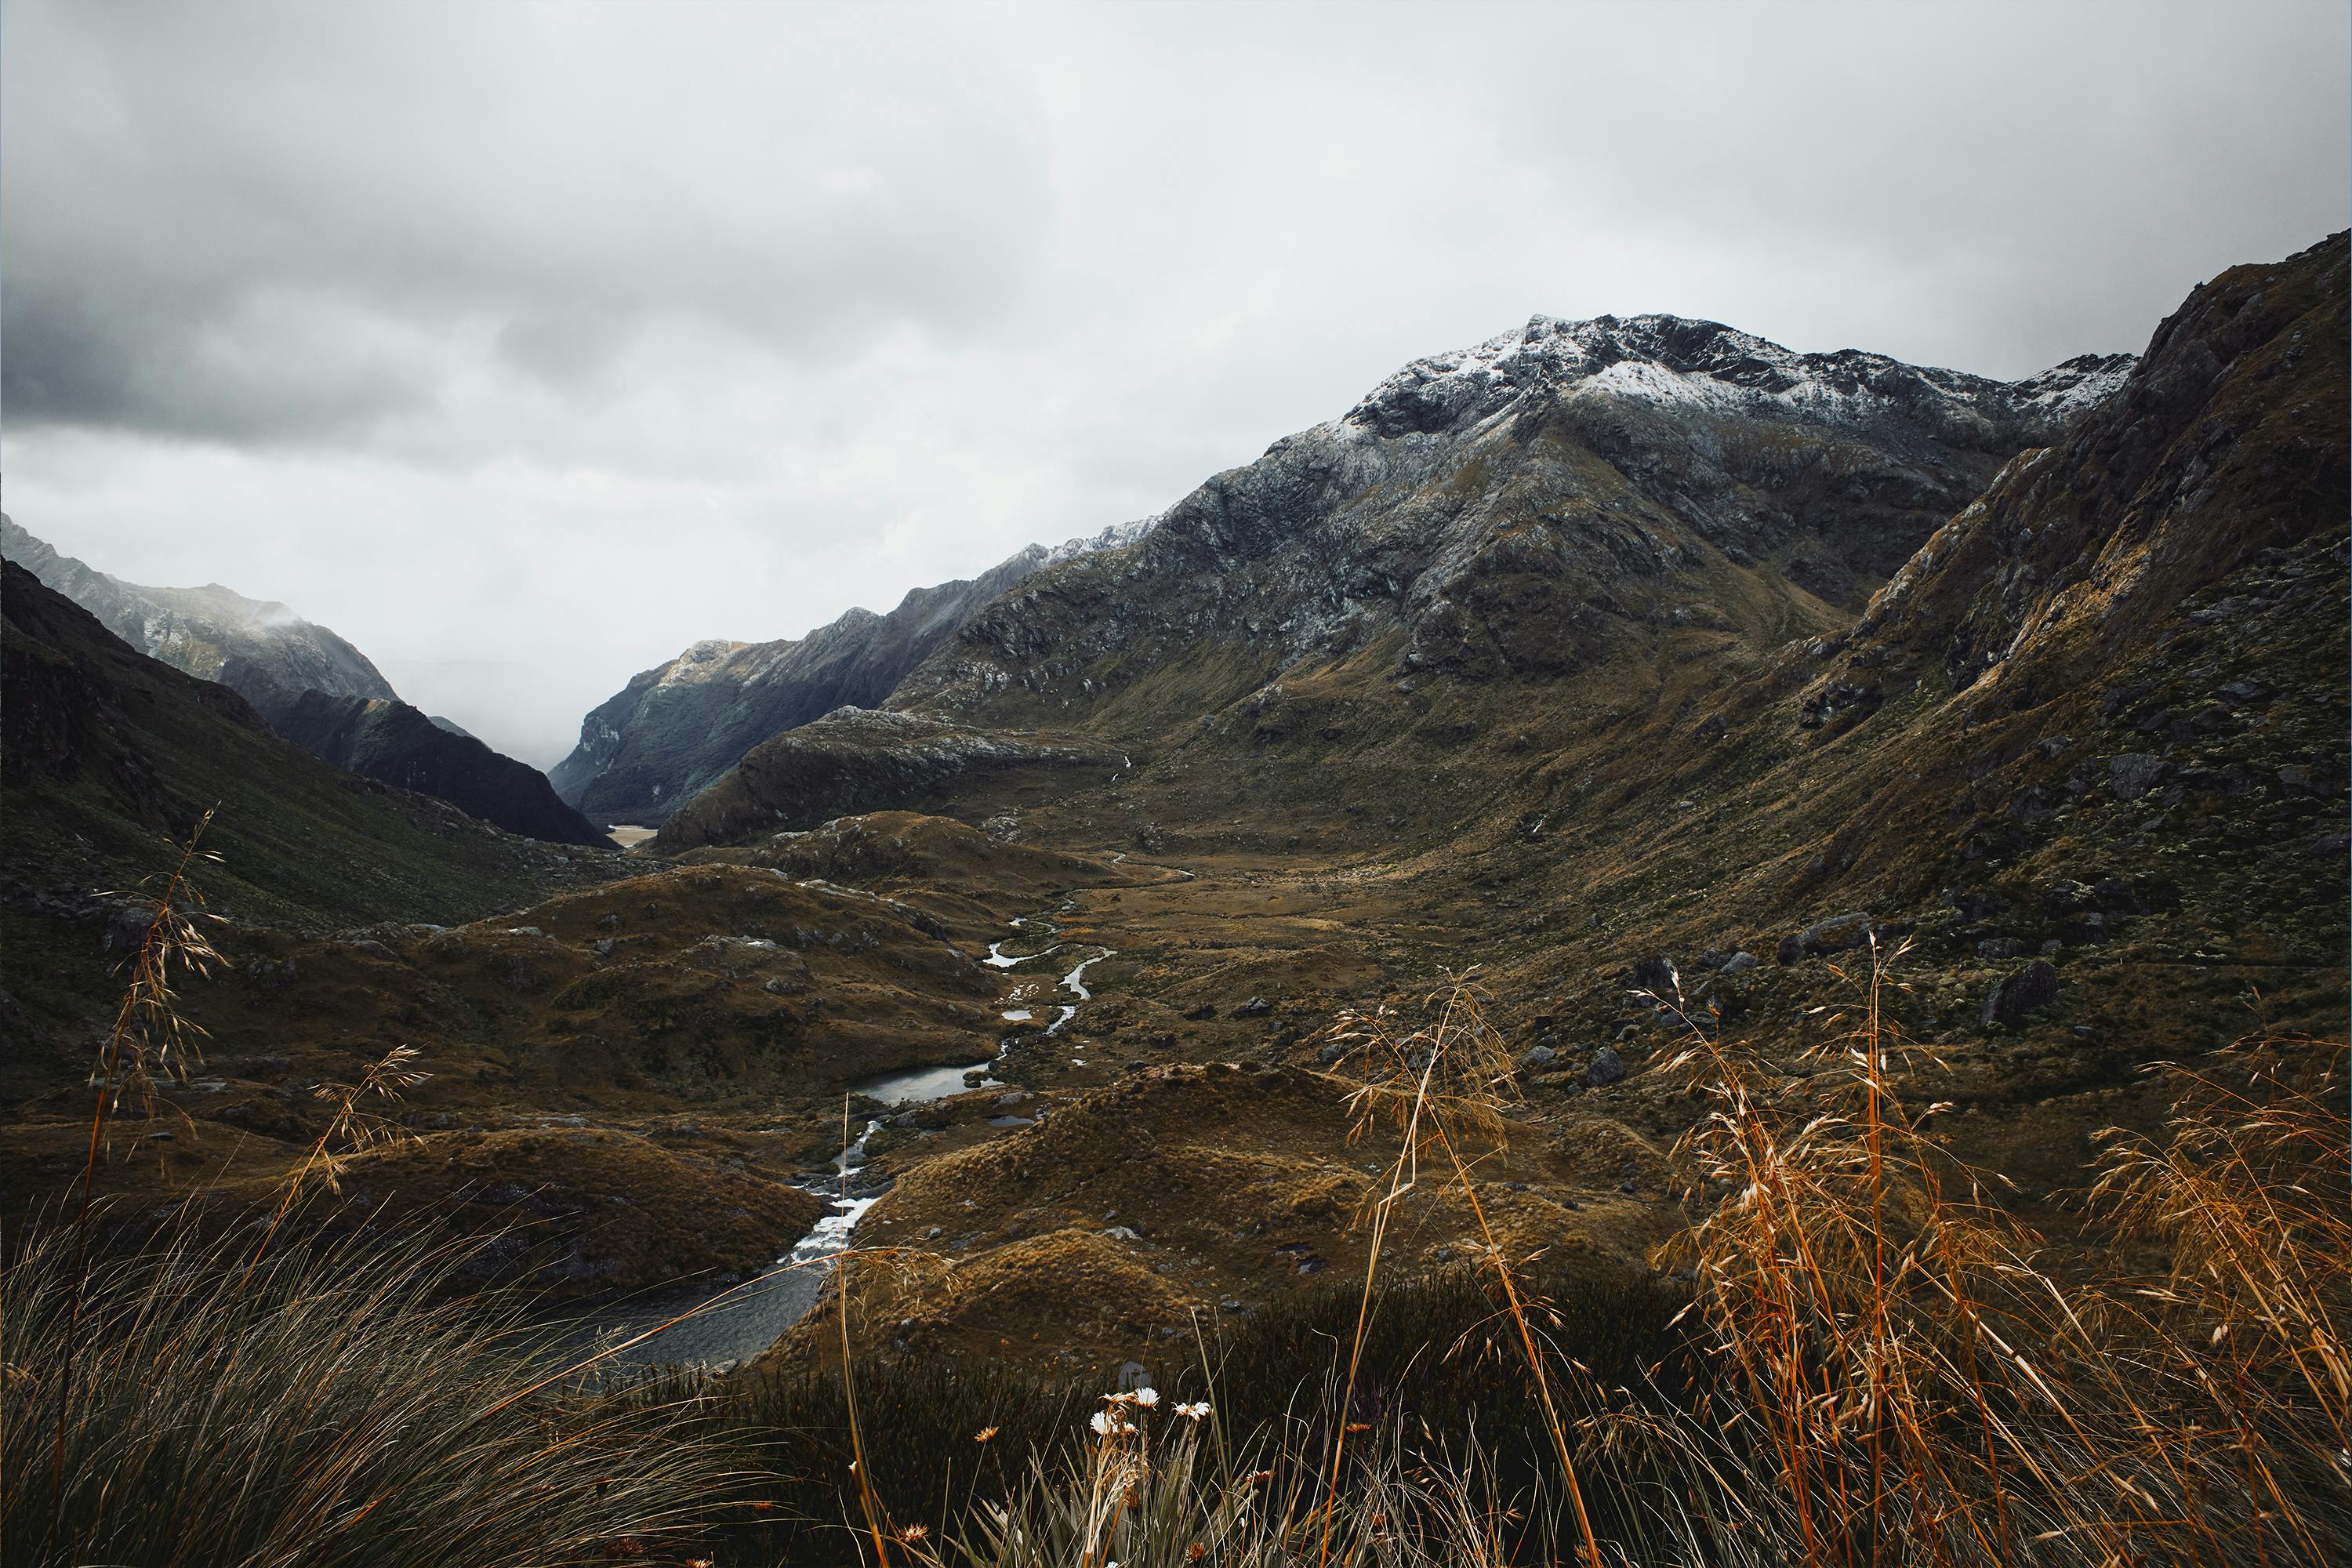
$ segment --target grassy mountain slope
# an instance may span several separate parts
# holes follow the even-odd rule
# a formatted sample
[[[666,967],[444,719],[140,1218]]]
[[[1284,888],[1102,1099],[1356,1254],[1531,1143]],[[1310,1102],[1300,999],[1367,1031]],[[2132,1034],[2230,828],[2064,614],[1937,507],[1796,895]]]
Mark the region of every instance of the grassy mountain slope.
[[[223,858],[204,878],[215,911],[253,925],[319,931],[389,920],[455,922],[607,874],[619,857],[592,850],[565,851],[499,832],[442,802],[341,772],[273,734],[244,697],[131,650],[90,616],[12,563],[5,567],[5,773],[0,773],[0,838],[5,845],[6,987],[38,1025],[76,1026],[110,988],[101,955],[109,889],[120,896],[168,867],[205,811],[218,808],[204,846]]]
[[[1423,991],[1474,965],[1519,1069],[1518,1138],[1618,1150],[1582,1176],[1640,1212],[1672,1206],[1663,1154],[1700,1112],[1666,1066],[1691,1026],[1643,993],[1682,994],[1689,1017],[1736,1040],[1768,1089],[1801,1083],[1802,1053],[1837,1030],[1874,933],[1895,967],[1886,1016],[1947,1064],[1920,1092],[1950,1101],[1953,1146],[2019,1182],[2011,1199],[2042,1225],[2074,1224],[2038,1198],[2080,1178],[2099,1127],[2151,1122],[2146,1065],[2207,1050],[2253,1026],[2340,1028],[2346,991],[2346,255],[2342,237],[2273,265],[2236,268],[2195,291],[2108,397],[2005,464],[1937,521],[1913,513],[1885,590],[1843,610],[1762,549],[1723,542],[1643,492],[1665,480],[1616,466],[1624,512],[1579,510],[1608,485],[1546,419],[1478,418],[1380,508],[1318,533],[1316,470],[1286,458],[1223,479],[1131,550],[1045,574],[988,612],[901,691],[911,721],[981,742],[1034,723],[1131,750],[1133,766],[1096,783],[1021,767],[964,785],[933,777],[930,805],[1030,847],[1122,851],[1158,879],[1079,888],[1052,915],[1053,940],[1116,950],[1087,973],[1096,995],[1054,1040],[1016,1044],[1000,1070],[1052,1107],[1052,1123],[983,1142],[952,1111],[885,1161],[908,1176],[868,1221],[892,1239],[940,1230],[956,1268],[892,1300],[942,1343],[981,1349],[1005,1326],[957,1282],[1067,1270],[1082,1297],[1066,1332],[1103,1337],[1102,1356],[1149,1353],[1154,1308],[1127,1325],[1095,1314],[1144,1258],[1214,1293],[1237,1289],[1229,1244],[1185,1241],[1190,1205],[1151,1180],[1118,1184],[1117,1218],[1146,1241],[1105,1249],[1102,1210],[1070,1181],[1012,1183],[975,1212],[939,1201],[925,1160],[1038,1174],[1138,1070],[1320,1065],[1323,1026],[1348,1004],[1415,1008]],[[1436,599],[1479,609],[1440,639],[1412,606],[1309,623],[1316,572],[1434,537],[1466,543]],[[1182,1116],[1102,1135],[1136,1161],[1197,1137]],[[1853,513],[1809,539],[1892,537],[1882,513]],[[1322,1124],[1306,1112],[1274,1142],[1311,1151]],[[1306,1217],[1274,1217],[1307,1243],[1343,1247]],[[803,762],[832,745],[820,724],[793,738]],[[887,747],[860,764],[887,784]]]

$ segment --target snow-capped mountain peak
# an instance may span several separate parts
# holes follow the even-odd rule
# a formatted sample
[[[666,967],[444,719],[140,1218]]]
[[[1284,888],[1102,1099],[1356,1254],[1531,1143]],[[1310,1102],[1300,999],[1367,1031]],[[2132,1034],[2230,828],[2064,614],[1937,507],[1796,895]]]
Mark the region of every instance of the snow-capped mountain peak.
[[[1948,369],[1911,365],[1885,355],[1856,350],[1806,354],[1717,322],[1662,314],[1569,321],[1538,315],[1522,327],[1468,348],[1415,360],[1381,382],[1339,422],[1385,436],[1446,427],[1489,414],[1531,391],[1608,395],[1752,416],[1778,414],[1846,421],[1895,407],[1995,422],[2070,418],[2115,390],[2136,360],[2127,354],[2082,356],[2021,382],[2008,383]]]

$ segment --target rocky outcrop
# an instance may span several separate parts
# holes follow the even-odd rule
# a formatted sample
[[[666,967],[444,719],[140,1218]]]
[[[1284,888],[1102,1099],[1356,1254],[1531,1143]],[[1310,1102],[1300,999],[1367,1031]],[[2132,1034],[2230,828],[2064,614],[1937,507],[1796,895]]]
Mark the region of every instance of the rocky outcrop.
[[[2344,519],[2347,237],[2343,233],[2275,264],[2235,267],[2200,289],[2156,331],[2142,363],[2062,444],[2019,457],[1980,497],[1937,531],[1872,599],[1856,627],[1832,647],[1855,669],[1933,672],[1986,713],[2025,707],[2108,669],[2200,590]],[[2155,756],[2118,755],[2110,763],[2118,796],[2137,799],[2162,767]],[[2227,627],[2264,608],[2251,597],[2197,609],[2191,621]]]
[[[252,600],[217,584],[194,588],[152,587],[127,583],[62,554],[5,516],[0,516],[0,552],[96,616],[106,628],[139,651],[189,674],[230,687],[256,702],[276,696],[289,698],[310,689],[364,699],[390,700],[397,696],[390,684],[359,649],[331,630],[303,619],[282,604]]]
[[[1980,1026],[1985,1028],[2018,1025],[2032,1013],[2056,1003],[2062,990],[2057,972],[2049,963],[2038,958],[2003,977],[1988,994],[1981,1008]]]
[[[606,836],[558,797],[546,777],[527,764],[495,752],[478,739],[451,730],[406,703],[308,691],[290,697],[270,696],[257,705],[278,734],[338,767],[401,788],[440,797],[476,817],[519,835],[552,842],[585,845],[604,845]]]
[[[887,616],[856,608],[798,641],[698,643],[667,664],[635,676],[625,689],[585,716],[578,746],[551,774],[559,794],[601,823],[657,824],[768,738],[845,707],[879,708],[908,673],[960,629],[971,614],[1046,565],[1132,541],[1150,527],[1148,520],[1051,550],[1033,545],[976,578],[914,590]]]

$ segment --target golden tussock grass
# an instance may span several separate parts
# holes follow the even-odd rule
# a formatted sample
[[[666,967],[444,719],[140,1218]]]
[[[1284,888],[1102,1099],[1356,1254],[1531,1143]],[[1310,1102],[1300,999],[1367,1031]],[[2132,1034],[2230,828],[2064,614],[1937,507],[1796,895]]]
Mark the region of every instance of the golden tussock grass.
[[[458,1248],[418,1234],[327,1244],[279,1236],[302,1191],[393,1126],[365,1108],[394,1098],[415,1069],[396,1051],[359,1081],[325,1089],[337,1111],[266,1223],[207,1246],[189,1226],[135,1255],[90,1261],[89,1211],[19,1244],[6,1280],[1,1537],[11,1562],[428,1562],[457,1538],[482,1563],[849,1555],[919,1568],[1140,1568],[1146,1564],[1788,1564],[1813,1568],[1973,1568],[1973,1564],[2326,1564],[2352,1539],[2352,1181],[2343,1041],[2263,1034],[2200,1062],[2153,1067],[2172,1092],[2160,1126],[2110,1131],[2077,1199],[2083,1234],[2053,1240],[2024,1226],[1941,1137],[1935,1048],[1904,1038],[1884,1005],[1906,955],[1898,947],[1853,975],[1854,1001],[1793,1092],[1707,1018],[1654,1070],[1685,1079],[1706,1109],[1674,1152],[1687,1226],[1655,1262],[1689,1286],[1676,1362],[1596,1370],[1571,1354],[1577,1308],[1546,1293],[1543,1250],[1500,1236],[1485,1200],[1512,1126],[1513,1060],[1473,986],[1449,986],[1416,1028],[1389,1012],[1342,1016],[1333,1029],[1362,1069],[1347,1110],[1392,1156],[1358,1217],[1368,1261],[1320,1365],[1295,1365],[1307,1411],[1241,1430],[1219,1379],[1279,1375],[1201,1340],[1192,1397],[1128,1387],[1086,1401],[863,1358],[852,1327],[848,1271],[903,1263],[890,1249],[845,1256],[833,1301],[842,1366],[830,1388],[849,1466],[835,1512],[789,1542],[736,1526],[793,1491],[778,1423],[811,1420],[808,1398],[758,1383],[590,1386],[609,1345],[581,1356],[528,1331],[515,1295],[447,1296]],[[1437,1364],[1470,1352],[1521,1380],[1516,1427],[1444,1440],[1395,1411],[1360,1420],[1357,1390],[1387,1305],[1410,1293],[1382,1274],[1391,1222],[1408,1194],[1434,1187],[1472,1215],[1476,1289],[1425,1347]],[[194,1058],[172,1002],[171,974],[211,962],[188,875],[194,844],[157,902],[95,1076],[91,1168],[111,1108]],[[905,1474],[907,1422],[978,1435],[939,1439],[937,1495],[896,1497],[870,1464],[879,1445]],[[1009,1456],[998,1423],[1018,1416],[1031,1447]]]

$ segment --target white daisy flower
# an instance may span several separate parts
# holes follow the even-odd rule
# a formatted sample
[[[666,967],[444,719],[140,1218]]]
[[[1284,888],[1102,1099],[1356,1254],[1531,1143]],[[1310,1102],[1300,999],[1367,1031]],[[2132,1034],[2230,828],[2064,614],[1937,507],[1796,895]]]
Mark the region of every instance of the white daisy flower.
[[[1180,1403],[1174,1406],[1176,1414],[1192,1421],[1202,1420],[1212,1413],[1212,1405],[1206,1401],[1192,1403]]]
[[[1131,1398],[1133,1403],[1140,1407],[1149,1409],[1156,1406],[1160,1397],[1155,1389],[1148,1386],[1132,1391]]]

